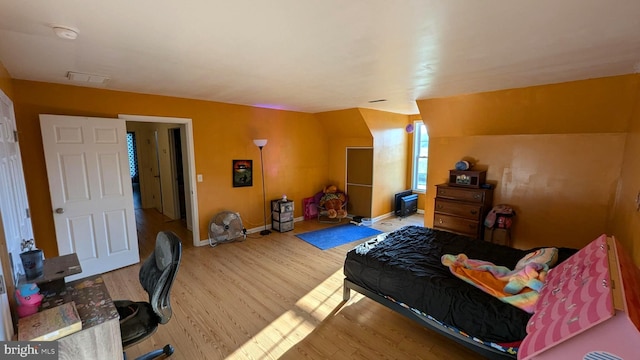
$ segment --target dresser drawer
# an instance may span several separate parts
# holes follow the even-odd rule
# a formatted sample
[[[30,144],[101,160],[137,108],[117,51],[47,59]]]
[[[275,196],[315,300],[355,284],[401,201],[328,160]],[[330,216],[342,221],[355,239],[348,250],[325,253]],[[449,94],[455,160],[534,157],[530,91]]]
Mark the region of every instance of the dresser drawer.
[[[444,187],[437,187],[437,198],[446,198],[472,202],[479,203],[483,203],[485,199],[485,191],[481,189],[468,189],[464,188]]]
[[[482,215],[482,205],[479,205],[467,203],[463,203],[441,199],[436,198],[435,203],[435,212],[440,213],[459,216],[465,218],[479,221]]]
[[[478,238],[478,234],[479,222],[477,221],[462,218],[443,214],[436,213],[434,216],[434,228],[439,229],[447,230],[453,232],[462,234],[467,235],[474,238]]]

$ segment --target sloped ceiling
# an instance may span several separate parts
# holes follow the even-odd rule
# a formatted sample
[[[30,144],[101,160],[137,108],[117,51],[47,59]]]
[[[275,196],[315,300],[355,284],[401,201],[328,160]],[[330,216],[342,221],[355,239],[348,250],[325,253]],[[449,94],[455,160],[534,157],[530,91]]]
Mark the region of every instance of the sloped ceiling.
[[[40,1],[0,0],[0,60],[13,78],[58,83],[72,83],[65,77],[69,71],[103,75],[111,79],[104,85],[73,83],[77,85],[292,110],[311,113],[359,107],[409,114],[419,113],[414,100],[631,73],[640,71],[640,0],[620,0],[507,1],[431,0],[334,0],[312,1],[286,0],[256,1],[189,0],[185,1],[155,0],[126,1],[72,0]],[[78,39],[70,40],[57,38],[52,29],[53,25],[64,25],[78,29]]]

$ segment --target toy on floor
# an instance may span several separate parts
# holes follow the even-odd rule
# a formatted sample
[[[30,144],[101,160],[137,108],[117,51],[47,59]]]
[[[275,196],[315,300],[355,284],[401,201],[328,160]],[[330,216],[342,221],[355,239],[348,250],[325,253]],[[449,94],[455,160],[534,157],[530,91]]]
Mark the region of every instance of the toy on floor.
[[[335,185],[331,185],[324,188],[322,197],[320,198],[319,205],[320,207],[325,209],[329,218],[345,218],[347,215],[347,211],[343,207],[346,201],[346,195],[341,191],[339,191]]]

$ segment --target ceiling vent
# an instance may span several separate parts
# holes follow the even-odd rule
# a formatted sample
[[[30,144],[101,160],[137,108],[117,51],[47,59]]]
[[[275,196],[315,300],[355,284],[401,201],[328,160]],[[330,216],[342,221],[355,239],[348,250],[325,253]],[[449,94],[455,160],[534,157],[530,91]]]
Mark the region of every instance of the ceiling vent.
[[[108,82],[110,78],[106,76],[94,74],[82,73],[69,71],[67,74],[67,78],[72,81],[76,82],[80,82],[92,84],[97,85],[103,85]]]

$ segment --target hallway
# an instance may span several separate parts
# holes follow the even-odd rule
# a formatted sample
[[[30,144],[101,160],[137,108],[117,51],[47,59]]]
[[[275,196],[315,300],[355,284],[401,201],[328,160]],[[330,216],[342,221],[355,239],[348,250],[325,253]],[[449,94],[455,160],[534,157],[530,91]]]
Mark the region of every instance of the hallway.
[[[153,208],[146,209],[136,208],[135,213],[139,247],[140,260],[144,261],[153,250],[158,232],[163,231],[173,231],[182,241],[184,250],[193,247],[193,236],[191,231],[187,229],[186,224],[183,220],[172,220],[159,212]]]

